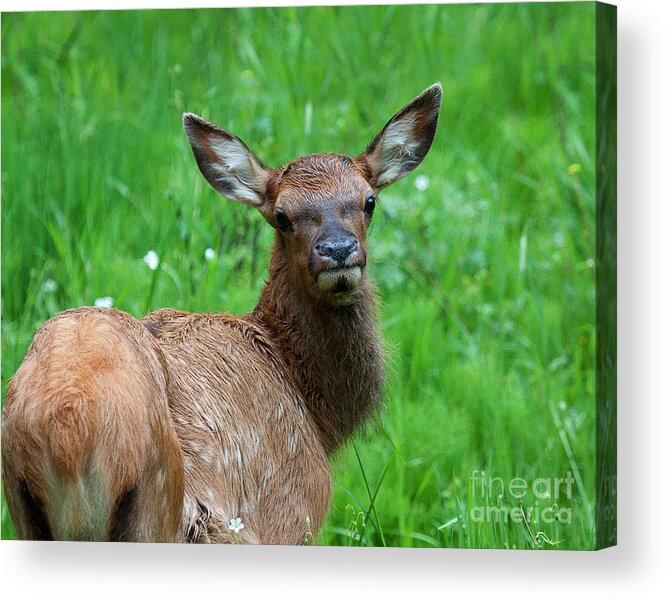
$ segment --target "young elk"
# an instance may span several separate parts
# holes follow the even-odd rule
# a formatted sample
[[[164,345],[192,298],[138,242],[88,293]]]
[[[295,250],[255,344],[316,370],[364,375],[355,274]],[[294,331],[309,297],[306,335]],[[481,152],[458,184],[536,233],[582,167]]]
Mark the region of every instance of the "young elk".
[[[9,384],[3,421],[2,464],[7,502],[20,539],[211,542],[301,544],[317,532],[327,512],[331,491],[328,457],[369,417],[381,397],[385,358],[375,324],[376,308],[366,270],[366,235],[380,190],[411,172],[423,160],[433,141],[441,102],[441,85],[434,84],[392,117],[363,154],[354,158],[336,154],[309,155],[276,170],[265,167],[239,138],[192,114],[184,114],[184,126],[199,168],[212,187],[227,198],[256,208],[276,231],[267,283],[253,312],[243,316],[186,313],[162,308],[139,321],[119,310],[84,307],[66,311],[49,320],[37,333],[23,363]]]

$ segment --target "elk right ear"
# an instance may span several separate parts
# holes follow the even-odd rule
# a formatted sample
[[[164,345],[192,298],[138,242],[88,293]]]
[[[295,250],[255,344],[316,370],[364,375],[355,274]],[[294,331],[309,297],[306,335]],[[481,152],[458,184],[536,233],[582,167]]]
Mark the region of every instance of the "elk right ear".
[[[230,199],[259,209],[262,213],[267,210],[266,193],[269,171],[239,138],[191,113],[184,113],[183,124],[195,158],[201,172],[212,187],[222,195]]]
[[[442,97],[442,88],[439,82],[428,88],[391,118],[382,130],[373,140],[364,154],[359,157],[367,164],[371,185],[377,189],[385,187],[407,175],[422,162],[430,148],[435,135]]]

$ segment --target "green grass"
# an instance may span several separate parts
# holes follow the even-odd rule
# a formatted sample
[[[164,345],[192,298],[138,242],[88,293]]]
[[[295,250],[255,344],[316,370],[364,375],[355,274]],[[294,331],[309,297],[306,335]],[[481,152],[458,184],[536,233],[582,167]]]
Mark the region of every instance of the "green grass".
[[[322,544],[524,548],[592,548],[594,544],[594,274],[589,261],[594,255],[594,12],[592,4],[475,5],[3,14],[2,25],[2,394],[40,324],[61,310],[112,295],[116,306],[136,316],[165,305],[189,311],[251,311],[266,276],[272,233],[258,214],[217,197],[199,175],[181,128],[181,112],[193,111],[240,135],[270,165],[312,152],[359,153],[391,114],[435,80],[443,82],[444,100],[438,135],[431,152],[415,174],[382,192],[370,236],[371,268],[383,301],[382,330],[391,352],[391,370],[382,415],[332,461],[336,486],[330,516],[315,542]],[[504,480],[576,476],[572,498],[500,497],[497,485],[483,499],[471,485],[474,469]],[[477,522],[473,507],[515,507],[526,515],[517,522]],[[537,523],[526,511],[536,504],[571,509],[571,523]],[[164,264],[151,272],[141,258],[155,248]],[[15,534],[3,498],[2,536]],[[423,192],[414,187],[416,176],[427,175],[430,184]],[[217,259],[205,261],[205,248],[215,248]],[[311,128],[305,129],[306,112],[312,110]]]

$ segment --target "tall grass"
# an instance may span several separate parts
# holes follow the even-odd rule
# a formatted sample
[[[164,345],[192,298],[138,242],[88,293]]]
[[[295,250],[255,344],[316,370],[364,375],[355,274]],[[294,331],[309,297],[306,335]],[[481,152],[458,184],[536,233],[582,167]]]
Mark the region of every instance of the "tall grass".
[[[333,461],[335,489],[330,516],[315,542],[322,544],[520,548],[593,548],[594,458],[594,199],[594,14],[592,4],[336,7],[264,9],[3,14],[2,25],[2,394],[40,324],[61,310],[112,295],[115,306],[136,316],[166,305],[190,311],[251,311],[265,278],[272,234],[258,214],[215,196],[197,172],[180,125],[182,111],[197,112],[241,136],[270,165],[312,152],[359,153],[392,113],[434,81],[443,81],[444,99],[439,131],[431,152],[416,174],[382,192],[370,238],[371,270],[383,300],[382,330],[392,355],[384,412]],[[575,476],[572,498],[515,497],[498,485],[482,498],[471,477],[475,470],[504,481]],[[571,523],[537,521],[527,508],[554,504],[572,509]],[[474,520],[473,507],[516,508],[525,518]],[[161,256],[161,268],[152,272],[141,258],[152,248]],[[13,538],[14,531],[3,500],[2,535]],[[207,247],[216,251],[213,261],[203,258]]]

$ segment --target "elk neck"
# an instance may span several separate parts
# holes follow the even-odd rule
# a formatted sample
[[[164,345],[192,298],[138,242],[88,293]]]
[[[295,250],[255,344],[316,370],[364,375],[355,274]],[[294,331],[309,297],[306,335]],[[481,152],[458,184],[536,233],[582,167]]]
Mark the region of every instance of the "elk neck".
[[[376,307],[371,285],[366,276],[357,291],[358,301],[346,306],[335,307],[319,302],[299,285],[289,271],[288,257],[281,236],[277,233],[269,270],[269,278],[252,316],[268,330],[295,384],[302,393],[308,410],[319,431],[321,443],[329,454],[336,450],[354,431],[365,422],[379,404],[384,378],[384,352],[376,324]]]

